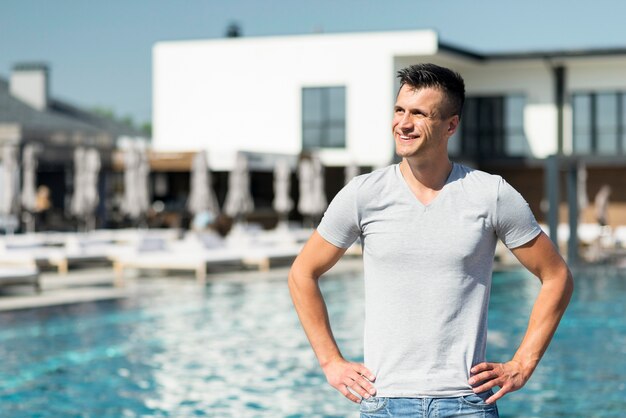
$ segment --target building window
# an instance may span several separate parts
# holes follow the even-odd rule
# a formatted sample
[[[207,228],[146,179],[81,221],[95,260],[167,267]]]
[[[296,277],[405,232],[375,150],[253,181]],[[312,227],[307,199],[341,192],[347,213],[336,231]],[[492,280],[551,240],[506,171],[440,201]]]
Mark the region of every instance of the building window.
[[[504,119],[505,135],[505,154],[511,156],[528,156],[531,154],[527,139],[524,132],[524,110],[526,102],[524,96],[518,95],[504,97]]]
[[[608,155],[621,154],[626,151],[626,93],[612,92],[604,92],[600,93],[593,92],[589,93],[577,93],[572,96],[573,122],[573,153],[578,154],[589,154]]]
[[[458,138],[453,139],[460,145],[460,154],[468,158],[478,158],[476,159],[510,156],[523,156],[531,154],[524,132],[524,117],[525,97],[520,95],[510,95],[508,96],[468,97],[465,102]]]
[[[318,148],[345,148],[346,144],[346,87],[322,87],[320,88],[302,88],[302,127],[303,149],[306,150]]]

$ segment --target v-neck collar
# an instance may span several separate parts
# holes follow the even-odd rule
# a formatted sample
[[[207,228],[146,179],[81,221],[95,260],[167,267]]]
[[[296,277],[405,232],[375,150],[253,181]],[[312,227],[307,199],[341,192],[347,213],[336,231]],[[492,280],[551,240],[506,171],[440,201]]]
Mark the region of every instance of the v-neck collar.
[[[419,208],[424,209],[431,207],[435,202],[439,200],[441,196],[445,193],[448,188],[448,184],[456,177],[454,175],[458,165],[451,161],[452,167],[444,184],[438,194],[427,204],[425,204],[419,200],[417,196],[413,192],[408,184],[401,171],[400,166],[401,163],[396,164],[394,168],[395,168],[396,174],[399,180],[403,185],[404,189],[408,192],[410,199],[417,204]]]

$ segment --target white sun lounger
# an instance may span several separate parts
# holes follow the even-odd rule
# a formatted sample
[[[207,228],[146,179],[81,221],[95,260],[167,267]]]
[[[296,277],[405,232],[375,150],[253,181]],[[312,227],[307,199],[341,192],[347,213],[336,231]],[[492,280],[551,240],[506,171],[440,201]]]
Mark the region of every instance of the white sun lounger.
[[[109,253],[115,248],[110,245],[95,245],[84,247],[67,249],[63,247],[41,247],[10,249],[6,249],[0,252],[0,266],[16,266],[33,265],[41,267],[49,265],[55,267],[59,274],[65,275],[68,271],[69,265],[73,263],[93,261],[105,261],[109,260]]]
[[[0,286],[20,284],[33,284],[37,293],[41,292],[41,288],[39,280],[39,272],[37,268],[33,266],[29,267],[26,266],[22,267],[0,267]]]
[[[124,286],[124,270],[130,268],[140,270],[152,269],[175,270],[190,270],[195,271],[198,283],[204,283],[206,276],[206,272],[207,264],[225,262],[241,261],[241,255],[233,252],[224,251],[219,250],[196,251],[188,253],[184,253],[176,251],[158,251],[142,253],[132,253],[115,256],[113,262],[115,278],[114,282],[116,286]]]
[[[115,286],[124,286],[124,271],[129,268],[141,270],[152,269],[177,270],[189,270],[194,271],[199,284],[205,284],[208,264],[218,265],[222,263],[239,262],[247,266],[253,266],[265,271],[269,269],[272,260],[297,256],[301,249],[301,244],[285,245],[261,247],[243,247],[239,248],[227,247],[208,249],[183,247],[173,248],[168,251],[154,251],[154,252],[118,254],[114,259]]]

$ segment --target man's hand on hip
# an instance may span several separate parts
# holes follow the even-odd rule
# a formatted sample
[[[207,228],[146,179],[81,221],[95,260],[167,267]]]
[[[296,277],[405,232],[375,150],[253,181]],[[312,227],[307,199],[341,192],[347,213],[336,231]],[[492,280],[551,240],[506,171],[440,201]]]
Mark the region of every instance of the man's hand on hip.
[[[358,363],[349,362],[344,359],[335,359],[322,366],[323,371],[329,384],[340,392],[348,399],[356,403],[360,403],[361,399],[351,393],[354,392],[366,399],[375,394],[376,390],[372,384],[375,379],[374,375],[362,364]]]
[[[510,361],[506,363],[489,363],[485,362],[472,367],[470,371],[472,376],[469,380],[469,384],[472,385],[474,393],[481,393],[491,389],[497,385],[501,389],[485,401],[489,404],[492,403],[503,397],[507,393],[515,391],[523,387],[530,376],[526,376],[520,363],[514,361]]]

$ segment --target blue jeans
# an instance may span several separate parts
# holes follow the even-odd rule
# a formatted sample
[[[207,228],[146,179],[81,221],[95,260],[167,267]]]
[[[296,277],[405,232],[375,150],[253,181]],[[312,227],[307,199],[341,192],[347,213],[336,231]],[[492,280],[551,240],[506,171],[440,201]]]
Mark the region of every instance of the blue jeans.
[[[494,393],[488,391],[478,394],[471,394],[463,397],[445,398],[396,398],[374,397],[367,399],[363,399],[360,405],[361,418],[374,418],[391,417],[414,418],[480,417],[485,418],[499,418],[498,410],[495,404],[486,404],[485,400]]]

